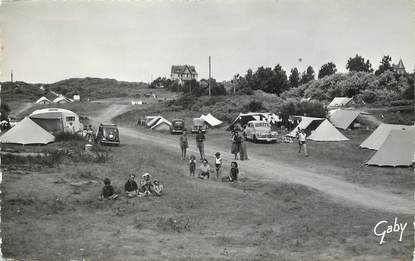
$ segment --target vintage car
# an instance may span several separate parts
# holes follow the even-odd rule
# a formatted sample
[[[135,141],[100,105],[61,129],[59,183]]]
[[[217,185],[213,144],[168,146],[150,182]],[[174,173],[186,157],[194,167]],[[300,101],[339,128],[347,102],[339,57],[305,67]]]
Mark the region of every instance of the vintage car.
[[[101,123],[98,128],[95,138],[95,142],[99,144],[106,145],[110,145],[115,144],[113,145],[118,145],[120,144],[119,131],[116,124],[103,124]]]
[[[179,134],[184,133],[182,132],[186,130],[185,128],[185,125],[184,120],[180,119],[174,119],[171,121],[171,125],[170,130],[171,134]]]
[[[244,131],[247,139],[252,141],[256,143],[257,142],[276,142],[278,133],[274,131],[271,130],[271,126],[268,122],[264,121],[249,121]]]
[[[199,130],[202,130],[202,133],[206,133],[207,129],[207,127],[204,120],[200,118],[194,118],[193,121],[193,125],[191,131],[193,133],[198,133]]]

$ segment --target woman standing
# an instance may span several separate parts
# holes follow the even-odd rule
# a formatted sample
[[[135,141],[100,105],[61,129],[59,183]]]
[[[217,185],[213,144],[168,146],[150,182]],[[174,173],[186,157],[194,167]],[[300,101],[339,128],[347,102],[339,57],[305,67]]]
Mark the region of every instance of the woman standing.
[[[181,159],[184,160],[186,159],[186,154],[188,146],[188,141],[187,137],[186,130],[183,130],[183,132],[179,139],[180,146],[181,150]]]
[[[244,132],[243,131],[241,139],[240,152],[240,159],[243,160],[248,160],[248,157],[246,145],[246,133]]]
[[[232,137],[232,144],[231,153],[235,155],[234,159],[237,160],[238,153],[240,153],[241,141],[242,143],[241,137],[240,137],[238,132],[236,131],[235,131]]]

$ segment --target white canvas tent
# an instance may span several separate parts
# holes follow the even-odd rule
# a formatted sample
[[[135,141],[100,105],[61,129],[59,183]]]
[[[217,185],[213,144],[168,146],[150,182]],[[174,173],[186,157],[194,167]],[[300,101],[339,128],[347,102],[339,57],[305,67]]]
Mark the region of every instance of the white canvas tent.
[[[415,129],[411,129],[401,130],[391,130],[389,134],[382,145],[379,150],[365,163],[369,165],[386,166],[408,166],[412,164],[412,160],[414,156],[415,150]]]
[[[296,137],[297,131],[298,128],[303,129],[304,129],[309,132],[314,128],[311,128],[311,129],[308,127],[316,127],[313,129],[317,128],[318,124],[322,122],[324,119],[325,118],[321,118],[311,117],[301,116],[301,120],[299,124],[288,134],[286,135],[292,137]],[[310,126],[313,125],[315,126]]]
[[[0,137],[0,143],[9,143],[26,145],[29,144],[47,144],[54,141],[55,137],[36,123],[29,118],[27,117],[20,121],[16,125],[1,136]]]
[[[47,98],[44,96],[42,96],[42,97],[38,99],[35,103],[36,104],[49,104],[53,102],[51,101]]]
[[[335,97],[330,103],[327,107],[330,108],[337,107],[341,107],[345,106],[352,101],[353,98],[343,97]]]
[[[378,150],[382,145],[391,131],[392,130],[402,130],[407,129],[414,128],[414,126],[404,125],[384,124],[380,124],[375,130],[372,134],[361,143],[360,147],[369,149]]]
[[[223,123],[215,117],[209,113],[210,114],[204,115],[202,114],[200,118],[202,119],[208,124],[213,127],[217,126]]]
[[[339,128],[345,130],[349,128],[359,115],[360,113],[359,111],[345,110],[341,110],[339,109],[332,113],[329,118],[332,124],[337,128]]]
[[[145,118],[149,119],[145,121],[148,123],[146,123],[149,128],[150,126],[150,128],[158,122],[162,117],[160,115],[158,116],[148,116]]]
[[[326,119],[309,135],[308,139],[315,141],[345,141],[350,140],[346,137],[339,131]]]
[[[72,101],[63,96],[60,96],[56,98],[53,100],[53,103],[68,103],[72,102]]]
[[[159,130],[157,131],[166,130],[170,130],[171,124],[172,126],[171,122],[162,117],[160,117],[156,123],[150,128],[153,130]]]

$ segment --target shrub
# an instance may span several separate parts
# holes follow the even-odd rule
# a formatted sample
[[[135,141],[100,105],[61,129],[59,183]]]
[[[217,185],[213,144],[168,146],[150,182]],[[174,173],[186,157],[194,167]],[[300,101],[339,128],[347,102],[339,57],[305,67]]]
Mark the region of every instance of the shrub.
[[[246,107],[247,110],[251,112],[257,112],[266,110],[266,109],[261,101],[251,101]]]
[[[55,140],[56,142],[63,141],[71,141],[75,140],[82,141],[80,140],[84,141],[84,138],[81,136],[77,134],[68,132],[61,132],[55,135]]]

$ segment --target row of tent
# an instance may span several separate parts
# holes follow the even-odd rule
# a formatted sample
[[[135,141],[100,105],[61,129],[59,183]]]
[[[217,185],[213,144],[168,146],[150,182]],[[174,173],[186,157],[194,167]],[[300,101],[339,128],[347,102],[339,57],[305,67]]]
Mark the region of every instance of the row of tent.
[[[169,130],[172,125],[172,122],[159,115],[157,116],[146,116],[145,119],[145,125],[149,128],[153,130],[160,130],[158,131],[165,130]],[[201,120],[206,124],[211,127],[215,127],[221,125],[223,122],[218,119],[211,114],[210,113],[206,115],[202,114],[199,118],[194,118],[200,120]]]
[[[70,103],[74,101],[67,98],[64,96],[60,96],[56,98],[52,101],[47,98],[44,96],[40,97],[35,103],[36,104],[43,104],[60,103]]]

